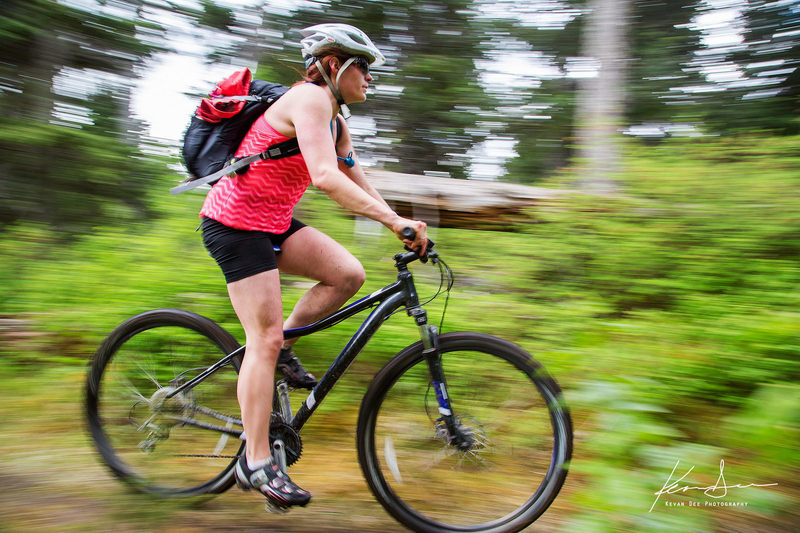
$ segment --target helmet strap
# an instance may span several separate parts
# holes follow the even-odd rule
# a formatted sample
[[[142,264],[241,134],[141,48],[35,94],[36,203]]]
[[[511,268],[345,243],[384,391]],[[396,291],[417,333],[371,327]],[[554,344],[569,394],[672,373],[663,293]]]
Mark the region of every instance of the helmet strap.
[[[351,114],[348,107],[345,103],[338,88],[338,84],[339,78],[344,70],[355,58],[350,58],[340,70],[336,80],[337,84],[335,85],[325,71],[322,64],[319,60],[316,60],[316,65],[323,78],[331,90],[334,97],[339,105],[342,116],[346,119],[350,118]]]
[[[356,60],[356,59],[355,55],[346,60],[339,70],[339,71],[337,75],[336,82],[337,87],[338,87],[339,81],[342,75],[346,69],[347,68]]]

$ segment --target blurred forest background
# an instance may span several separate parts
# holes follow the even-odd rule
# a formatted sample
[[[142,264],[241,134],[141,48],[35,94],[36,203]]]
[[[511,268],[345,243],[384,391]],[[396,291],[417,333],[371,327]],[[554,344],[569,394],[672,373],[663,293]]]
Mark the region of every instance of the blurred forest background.
[[[316,531],[322,516],[334,531],[384,531],[396,528],[361,486],[357,505],[326,485],[324,476],[303,485],[321,496],[319,503],[286,519],[264,516],[258,505],[234,493],[210,502],[155,502],[127,494],[101,467],[83,430],[80,408],[84,367],[101,338],[126,317],[154,307],[181,307],[209,316],[243,339],[221,277],[195,230],[202,193],[171,197],[167,189],[184,178],[176,140],[156,138],[132,107],[142,81],[161,59],[179,54],[228,71],[247,65],[261,78],[288,84],[300,78],[299,29],[320,22],[346,22],[366,30],[389,60],[377,70],[367,103],[355,106],[351,123],[360,157],[366,166],[428,176],[497,180],[566,190],[567,194],[516,217],[509,232],[468,227],[432,229],[433,237],[458,276],[444,330],[481,330],[512,339],[533,353],[561,383],[576,423],[575,456],[564,491],[537,525],[551,531],[796,531],[800,525],[800,382],[800,0],[626,0],[320,1],[4,0],[0,8],[0,328],[0,429],[2,433],[0,520],[10,530],[154,530],[185,525],[195,530],[224,528],[227,520],[290,531]],[[412,325],[397,317],[378,335],[305,432],[327,435],[306,460],[323,473],[336,461],[359,485],[351,440],[357,403],[373,373],[416,335]],[[396,239],[353,219],[313,189],[299,206],[299,216],[340,240],[364,263],[369,276],[362,295],[391,281]],[[770,487],[730,488],[726,499],[747,507],[648,508],[678,459],[698,486],[716,483],[722,458],[728,484],[778,483]],[[319,376],[356,324],[349,322],[305,344],[303,359]],[[212,88],[187,82],[183,87],[164,83],[156,92],[203,94]],[[287,310],[308,285],[284,279]],[[418,269],[421,281],[435,291],[435,274]],[[708,501],[694,494],[671,501]]]

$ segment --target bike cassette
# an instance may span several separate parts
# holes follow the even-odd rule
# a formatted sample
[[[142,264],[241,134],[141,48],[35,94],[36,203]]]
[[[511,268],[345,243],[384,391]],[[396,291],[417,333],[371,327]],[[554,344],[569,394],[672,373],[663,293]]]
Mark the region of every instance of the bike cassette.
[[[131,406],[128,415],[128,419],[132,425],[137,426],[140,431],[147,431],[147,437],[137,445],[144,453],[151,453],[158,443],[168,439],[171,429],[183,423],[182,418],[192,416],[196,407],[192,392],[172,395],[179,383],[174,383],[170,386],[160,387],[148,398],[143,397]]]
[[[294,464],[300,457],[302,453],[302,440],[298,433],[289,425],[284,422],[277,417],[273,416],[270,425],[270,441],[273,442],[280,439],[283,443],[286,457],[286,467]]]

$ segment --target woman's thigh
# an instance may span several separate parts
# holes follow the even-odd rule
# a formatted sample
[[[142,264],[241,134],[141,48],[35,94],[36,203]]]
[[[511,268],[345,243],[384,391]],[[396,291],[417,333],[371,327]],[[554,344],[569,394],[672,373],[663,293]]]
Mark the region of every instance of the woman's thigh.
[[[277,258],[279,271],[308,278],[330,285],[335,285],[345,279],[351,279],[358,276],[363,279],[364,273],[363,268],[358,260],[340,244],[330,237],[310,226],[305,226],[289,237],[281,246],[281,252]]]
[[[278,269],[271,269],[228,284],[228,290],[232,305],[249,339],[248,343],[268,337],[282,337],[282,304]]]

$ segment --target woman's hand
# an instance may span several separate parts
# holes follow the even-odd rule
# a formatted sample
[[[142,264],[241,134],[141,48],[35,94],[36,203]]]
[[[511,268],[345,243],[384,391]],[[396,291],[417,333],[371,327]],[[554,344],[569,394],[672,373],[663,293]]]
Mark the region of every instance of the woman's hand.
[[[395,234],[405,245],[414,250],[419,252],[420,256],[424,256],[426,252],[428,240],[426,234],[426,223],[422,221],[398,217],[396,221],[392,224],[391,229]],[[413,229],[416,234],[415,239],[412,241],[406,238],[402,235],[402,230],[407,227]]]

